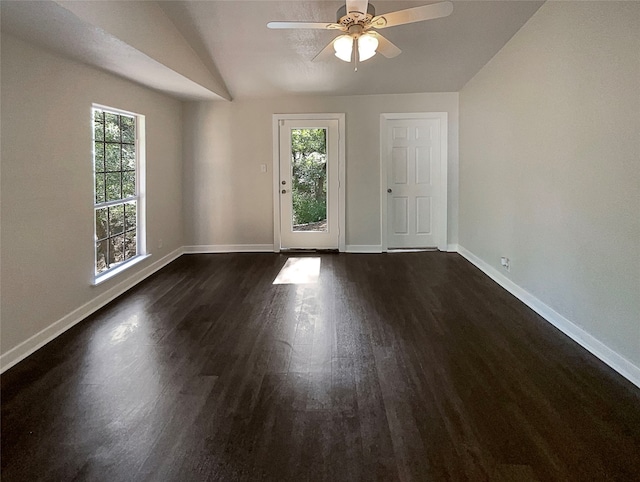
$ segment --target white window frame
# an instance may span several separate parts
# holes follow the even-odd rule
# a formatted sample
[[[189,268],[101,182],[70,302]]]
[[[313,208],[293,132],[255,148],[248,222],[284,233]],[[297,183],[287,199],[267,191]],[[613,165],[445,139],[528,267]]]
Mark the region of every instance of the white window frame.
[[[93,197],[93,284],[97,285],[107,280],[137,264],[149,256],[146,251],[146,171],[145,167],[146,155],[145,137],[146,132],[145,116],[133,112],[98,104],[92,104],[91,113],[92,171],[93,187],[92,191]],[[96,203],[95,138],[94,111],[96,109],[113,114],[129,116],[135,118],[136,192],[134,196],[113,201]],[[136,200],[136,246],[137,254],[133,257],[118,264],[100,273],[97,273],[97,250],[96,245],[97,241],[96,218],[95,214],[97,209],[115,205]]]

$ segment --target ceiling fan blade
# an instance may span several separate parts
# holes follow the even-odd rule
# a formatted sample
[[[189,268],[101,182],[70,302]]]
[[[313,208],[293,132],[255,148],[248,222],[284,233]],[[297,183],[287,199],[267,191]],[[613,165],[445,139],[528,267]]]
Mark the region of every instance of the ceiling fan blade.
[[[376,32],[369,32],[375,35],[378,40],[378,47],[375,51],[387,58],[393,58],[399,55],[403,51],[394,44],[383,36]]]
[[[335,51],[333,45],[335,39],[334,39],[322,50],[312,59],[312,62],[323,61],[325,61],[330,59],[335,56],[334,55]]]
[[[267,25],[268,28],[273,29],[319,29],[338,30],[342,30],[344,29],[342,25],[334,23],[306,22],[269,22]]]
[[[366,17],[368,5],[368,0],[346,0],[346,9],[347,15],[349,15],[356,20],[363,19]]]
[[[443,2],[397,11],[377,16],[371,22],[372,27],[379,29],[416,22],[445,17],[451,14],[453,10],[453,4],[449,1]]]

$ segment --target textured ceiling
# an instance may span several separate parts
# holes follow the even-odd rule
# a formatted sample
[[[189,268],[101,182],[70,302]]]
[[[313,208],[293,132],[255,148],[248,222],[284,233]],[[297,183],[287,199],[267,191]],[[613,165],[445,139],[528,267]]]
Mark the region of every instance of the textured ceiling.
[[[63,0],[23,1],[0,1],[3,30],[61,54],[181,98],[213,100],[291,95],[347,95],[459,91],[502,47],[544,2],[540,1],[454,1],[454,11],[449,17],[384,29],[381,33],[403,50],[401,55],[390,60],[378,55],[360,65],[358,72],[353,72],[353,66],[331,56],[327,61],[311,62],[312,58],[338,34],[334,31],[300,30],[271,30],[266,27],[268,21],[299,21],[334,22],[342,1],[201,0],[149,2],[71,2]],[[434,1],[372,1],[378,14],[436,2]],[[132,22],[131,14],[135,14],[134,31],[121,27]]]
[[[361,64],[358,72],[354,72],[351,64],[343,62],[334,57],[324,62],[311,62],[312,58],[338,34],[333,31],[299,30],[269,30],[266,26],[267,21],[336,21],[336,10],[345,3],[340,1],[182,1],[178,2],[162,2],[162,8],[188,40],[200,43],[201,47],[213,60],[233,97],[247,97],[295,94],[324,94],[339,95],[459,91],[525,23],[543,2],[515,1],[454,1],[454,11],[449,17],[385,29],[381,32],[404,52],[396,58],[387,59],[379,55]],[[433,3],[428,1],[373,1],[377,14]]]

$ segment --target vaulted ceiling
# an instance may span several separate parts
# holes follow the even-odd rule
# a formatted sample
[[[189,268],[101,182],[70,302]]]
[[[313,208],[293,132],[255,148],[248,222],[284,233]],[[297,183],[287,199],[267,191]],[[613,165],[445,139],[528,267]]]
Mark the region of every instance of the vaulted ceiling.
[[[402,50],[402,54],[390,60],[379,55],[361,64],[356,73],[352,65],[332,57],[323,61],[311,61],[337,34],[334,30],[271,30],[266,27],[268,21],[298,21],[333,22],[343,1],[274,1],[268,0],[129,2],[50,0],[34,1],[16,1],[4,0],[0,3],[3,30],[61,54],[182,98],[213,100],[303,94],[326,95],[345,95],[459,91],[502,47],[540,7],[542,1],[454,1],[454,12],[448,17],[384,29],[384,35]],[[435,2],[431,0],[415,1],[374,1],[376,13],[380,14]]]

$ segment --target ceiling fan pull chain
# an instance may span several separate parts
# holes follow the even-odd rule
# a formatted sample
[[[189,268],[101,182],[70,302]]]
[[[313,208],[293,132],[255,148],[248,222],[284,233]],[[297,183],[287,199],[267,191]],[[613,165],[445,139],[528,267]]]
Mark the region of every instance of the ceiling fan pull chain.
[[[359,57],[358,47],[357,38],[353,37],[353,46],[352,50],[354,58],[354,71],[356,72],[358,71]]]

